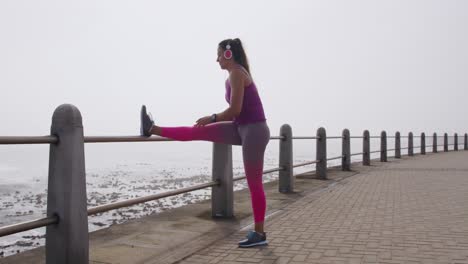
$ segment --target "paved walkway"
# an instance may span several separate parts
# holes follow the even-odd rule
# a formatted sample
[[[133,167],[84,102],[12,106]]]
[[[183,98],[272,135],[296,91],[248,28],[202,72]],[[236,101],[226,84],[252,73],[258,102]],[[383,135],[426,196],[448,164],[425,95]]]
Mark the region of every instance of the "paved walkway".
[[[246,231],[240,231],[215,243],[203,250],[185,259],[179,263],[348,263],[468,263],[468,151],[433,154],[424,156],[406,157],[401,160],[391,160],[387,163],[378,163],[374,166],[325,189],[311,193],[296,201],[268,219],[266,227],[270,244],[266,248],[238,249],[236,242],[244,237]]]

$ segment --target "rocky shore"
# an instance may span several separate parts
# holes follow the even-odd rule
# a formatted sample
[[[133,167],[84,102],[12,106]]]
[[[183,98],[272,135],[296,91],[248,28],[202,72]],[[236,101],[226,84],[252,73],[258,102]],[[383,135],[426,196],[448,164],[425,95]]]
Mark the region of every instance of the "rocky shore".
[[[113,170],[91,170],[87,172],[87,186],[88,208],[113,202],[165,192],[204,183],[211,181],[211,171],[208,167],[190,168],[175,168],[157,169],[153,164],[139,163],[132,166],[125,165]],[[45,177],[40,179],[34,179],[31,185],[21,185],[1,186],[0,199],[0,226],[4,226],[44,217],[46,213],[47,197],[47,180]],[[133,219],[157,213],[174,208],[208,199],[211,195],[211,189],[205,189],[153,201],[95,215],[89,217],[89,231],[91,232]],[[0,238],[0,257],[11,255],[37,247],[45,244],[45,227]],[[242,163],[238,162],[238,164],[234,164],[234,177],[244,175]],[[278,176],[276,172],[264,176],[264,182],[276,180]],[[247,187],[246,181],[237,181],[234,187],[236,191]],[[276,161],[272,159],[265,161],[265,169],[277,166]]]

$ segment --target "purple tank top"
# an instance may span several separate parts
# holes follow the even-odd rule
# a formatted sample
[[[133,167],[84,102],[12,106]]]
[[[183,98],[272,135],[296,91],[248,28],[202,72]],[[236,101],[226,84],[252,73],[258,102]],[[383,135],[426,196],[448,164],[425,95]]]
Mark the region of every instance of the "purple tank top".
[[[253,81],[252,83],[244,88],[243,102],[242,104],[241,113],[233,121],[238,124],[243,124],[259,122],[266,120],[264,112],[262,103],[257,90],[256,86]],[[228,78],[226,82],[226,94],[225,96],[226,100],[230,105],[231,91],[231,86]]]

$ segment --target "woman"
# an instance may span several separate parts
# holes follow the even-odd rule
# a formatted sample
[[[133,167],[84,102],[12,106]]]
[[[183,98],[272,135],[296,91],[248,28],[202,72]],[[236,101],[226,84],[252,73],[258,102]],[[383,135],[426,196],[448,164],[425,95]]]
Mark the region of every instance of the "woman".
[[[153,120],[147,113],[144,104],[141,110],[141,135],[146,136],[156,135],[181,141],[201,140],[234,145],[242,145],[244,167],[250,192],[256,230],[248,232],[246,239],[239,242],[239,247],[249,247],[267,244],[266,235],[264,231],[264,222],[266,207],[266,200],[262,182],[264,155],[265,149],[269,141],[270,134],[263,108],[256,86],[251,78],[247,57],[240,39],[225,39],[218,44],[217,61],[221,68],[229,72],[229,77],[226,81],[226,100],[230,105],[222,112],[203,117],[197,120],[195,125],[191,127],[162,127],[155,125]]]

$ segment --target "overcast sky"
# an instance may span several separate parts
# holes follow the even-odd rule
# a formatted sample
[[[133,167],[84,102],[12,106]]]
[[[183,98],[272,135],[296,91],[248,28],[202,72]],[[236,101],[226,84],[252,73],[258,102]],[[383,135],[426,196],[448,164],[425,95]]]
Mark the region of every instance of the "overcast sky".
[[[83,115],[85,135],[136,135],[139,131],[139,111],[141,104],[147,104],[158,124],[167,126],[192,125],[199,117],[224,110],[224,81],[228,76],[216,63],[217,44],[223,39],[239,37],[244,43],[250,62],[253,76],[261,95],[272,135],[277,135],[281,124],[289,122],[295,135],[315,134],[317,127],[324,126],[330,134],[340,134],[343,128],[349,128],[354,135],[361,135],[363,129],[369,129],[373,135],[385,129],[392,135],[395,131],[468,133],[468,113],[466,105],[468,93],[468,1],[409,1],[349,1],[298,1],[202,1],[36,1],[2,0],[0,4],[0,135],[45,135],[49,133],[52,113],[59,104],[68,103],[76,105]]]

